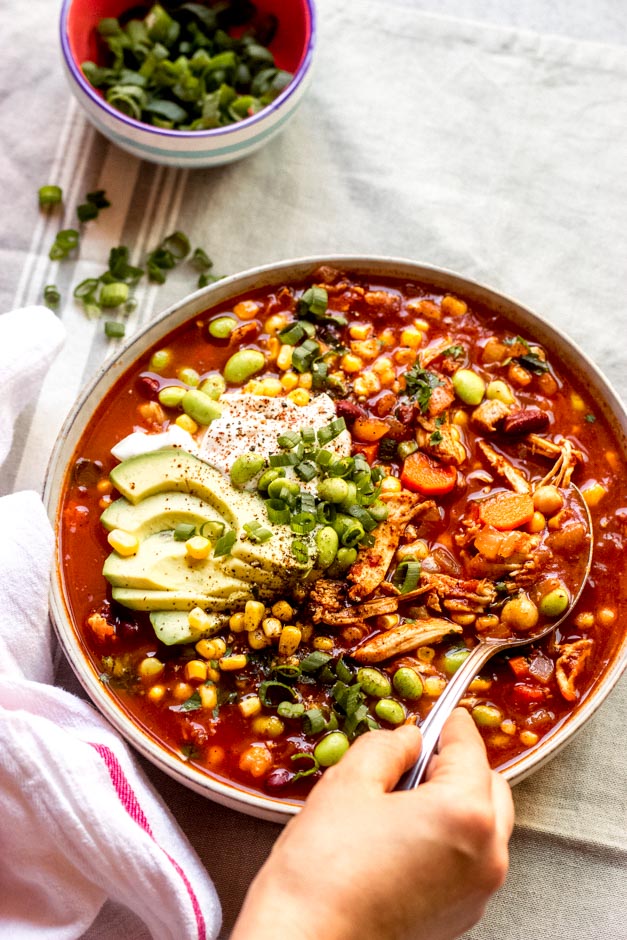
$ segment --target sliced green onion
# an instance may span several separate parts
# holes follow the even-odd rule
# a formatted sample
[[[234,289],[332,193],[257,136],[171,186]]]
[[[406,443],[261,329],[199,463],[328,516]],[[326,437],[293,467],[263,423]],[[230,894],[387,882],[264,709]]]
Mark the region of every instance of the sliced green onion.
[[[49,308],[54,309],[59,305],[61,299],[61,295],[55,284],[49,284],[44,287],[43,294],[44,301]]]
[[[109,308],[117,307],[127,302],[129,295],[129,286],[124,282],[113,282],[102,286],[99,297],[99,302],[102,307]]]
[[[98,210],[110,207],[111,203],[106,196],[105,190],[96,190],[98,191],[93,191],[86,194],[86,201],[96,206]]]
[[[319,733],[325,729],[326,725],[325,719],[320,709],[316,708],[311,708],[304,712],[302,716],[302,726],[303,732],[307,735],[314,735]]]
[[[83,223],[97,218],[99,214],[99,210],[97,206],[90,202],[86,202],[86,203],[78,205],[76,211],[79,222]]]
[[[99,280],[95,278],[88,278],[79,283],[74,289],[73,295],[76,299],[85,300],[89,298],[93,298],[99,286]]]
[[[316,477],[318,473],[318,469],[315,464],[310,461],[302,461],[301,463],[295,466],[295,471],[298,477],[306,482],[310,481]]]
[[[278,437],[277,442],[279,446],[285,449],[293,449],[301,442],[301,436],[298,432],[292,431],[288,431]]]
[[[317,521],[315,513],[309,512],[301,512],[293,515],[290,520],[290,527],[295,534],[301,535],[311,533],[317,524]]]
[[[347,684],[351,683],[353,677],[353,673],[341,656],[336,663],[336,674],[339,680]]]
[[[57,185],[44,185],[38,189],[38,197],[40,207],[48,207],[60,204],[63,196],[61,187]]]
[[[263,544],[268,541],[273,537],[273,533],[268,529],[256,521],[251,521],[253,522],[243,524],[243,527],[252,541]]]
[[[314,674],[331,660],[331,655],[322,651],[317,651],[317,650],[310,653],[300,661],[301,671],[307,674]]]
[[[307,339],[299,346],[295,347],[292,357],[292,368],[301,373],[309,371],[314,361],[320,353],[321,348],[319,343],[312,339]]]
[[[301,540],[293,540],[291,547],[292,554],[300,564],[308,564],[309,560],[309,552],[307,544]]]
[[[191,258],[191,263],[200,271],[206,271],[213,267],[213,263],[205,251],[200,247],[195,248]]]
[[[258,692],[260,700],[265,707],[277,707],[280,702],[289,701],[294,702],[298,700],[299,694],[297,690],[281,682],[274,680],[267,680],[259,684]]]
[[[297,322],[290,324],[279,331],[277,335],[281,343],[287,345],[296,346],[306,334],[304,327],[301,323]]]
[[[213,557],[219,557],[230,554],[231,550],[237,539],[236,534],[234,530],[230,530],[218,539],[214,548]]]
[[[124,323],[113,321],[105,321],[104,328],[105,333],[108,338],[122,338],[125,334],[125,327]]]
[[[346,430],[346,425],[345,420],[343,417],[334,419],[327,425],[319,429],[317,433],[318,442],[322,447],[337,437],[342,431]]]
[[[191,249],[189,238],[182,231],[176,231],[165,237],[161,244],[161,249],[170,252],[176,261],[181,261],[190,253]]]
[[[377,523],[369,511],[358,505],[352,505],[346,509],[347,514],[351,516],[360,522],[365,532],[371,532],[376,527]]]
[[[288,524],[291,517],[291,511],[285,502],[280,499],[268,499],[265,503],[267,513],[269,521],[274,524]]]
[[[401,594],[406,594],[416,589],[420,580],[421,564],[418,560],[407,559],[399,563],[391,582],[398,588]]]
[[[340,537],[342,545],[346,547],[353,547],[360,543],[366,533],[361,523],[356,520],[350,524],[346,525]]]
[[[298,315],[302,317],[309,315],[316,317],[324,317],[326,313],[328,304],[328,294],[325,288],[314,286],[305,291],[299,299],[297,307]]]
[[[277,710],[278,716],[288,719],[295,719],[301,717],[305,711],[305,707],[302,703],[298,702],[293,703],[286,700],[279,703]]]
[[[327,471],[330,477],[334,477],[345,478],[351,475],[354,467],[354,461],[352,457],[344,457],[336,460],[328,466]]]
[[[324,470],[328,468],[336,459],[336,455],[331,451],[321,449],[316,453],[315,460],[319,467]]]
[[[196,526],[190,523],[179,523],[173,531],[173,538],[177,541],[186,541],[196,533]]]
[[[316,441],[316,431],[312,426],[307,428],[303,428],[300,432],[303,444],[307,447],[314,445]]]
[[[269,455],[269,461],[270,467],[275,468],[295,466],[299,463],[302,458],[297,454],[292,452],[292,453]]]
[[[316,515],[319,522],[323,524],[332,524],[335,520],[337,513],[336,506],[332,503],[325,501],[321,501],[316,508]]]
[[[212,541],[220,538],[224,533],[226,527],[223,522],[213,521],[204,522],[200,529],[200,535]]]
[[[291,756],[291,761],[300,761],[304,759],[309,760],[312,762],[310,766],[298,771],[292,778],[292,782],[296,782],[300,779],[310,776],[319,770],[319,765],[317,760],[312,753],[299,752]]]
[[[55,241],[49,251],[49,258],[52,260],[62,260],[66,258],[72,250],[78,246],[80,236],[78,231],[73,229],[66,229],[58,232],[56,236]]]

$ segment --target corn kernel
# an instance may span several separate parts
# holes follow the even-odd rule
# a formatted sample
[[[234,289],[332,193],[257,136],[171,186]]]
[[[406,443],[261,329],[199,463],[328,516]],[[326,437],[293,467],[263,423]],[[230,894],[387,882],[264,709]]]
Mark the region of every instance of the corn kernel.
[[[607,493],[606,487],[599,483],[596,483],[588,487],[584,488],[581,492],[584,499],[589,508],[595,508],[601,501]]]
[[[576,392],[572,392],[570,396],[570,400],[572,409],[576,411],[582,412],[586,410],[586,405],[582,397]]]
[[[272,607],[272,613],[274,617],[285,623],[290,621],[293,615],[294,611],[291,605],[287,601],[281,600],[275,603]]]
[[[221,674],[219,670],[212,667],[208,664],[207,673],[207,679],[215,683],[219,683],[221,679]]]
[[[282,388],[286,391],[291,391],[297,387],[299,382],[299,376],[294,372],[288,371],[281,377],[280,381]]]
[[[302,407],[308,404],[311,398],[310,394],[306,389],[300,388],[296,388],[288,393],[287,397],[297,405]]]
[[[419,319],[414,320],[414,325],[417,329],[423,333],[429,331],[430,325],[427,320],[421,318],[417,318]]]
[[[545,515],[538,511],[534,511],[533,515],[527,526],[528,532],[533,534],[538,533],[544,530],[546,523]]]
[[[398,478],[391,476],[387,476],[381,481],[380,488],[381,494],[394,493],[398,493],[402,488],[401,482]]]
[[[423,299],[418,302],[415,312],[420,314],[430,320],[440,321],[442,314],[441,308],[435,301],[428,299]],[[409,302],[407,306],[409,310]],[[412,306],[412,312],[414,309]]]
[[[276,397],[282,393],[283,387],[279,379],[271,376],[262,379],[259,383],[259,394],[269,397]]]
[[[184,671],[185,679],[189,682],[202,682],[206,681],[207,675],[207,666],[205,660],[190,660],[186,663]]]
[[[456,623],[461,626],[469,626],[475,622],[476,615],[472,613],[456,613],[451,615],[451,619]]]
[[[246,602],[244,613],[244,629],[248,632],[256,629],[260,626],[265,614],[265,605],[258,601],[250,600]]]
[[[437,676],[427,676],[424,681],[424,693],[430,697],[438,697],[443,691],[446,686],[446,681],[443,677]]]
[[[164,698],[166,691],[165,687],[161,685],[153,685],[146,693],[147,698],[152,702],[156,704]]]
[[[246,718],[251,718],[261,713],[262,705],[260,698],[256,695],[248,695],[238,703],[238,708],[242,716]]]
[[[499,619],[497,615],[491,614],[478,616],[475,622],[476,629],[480,632],[496,628],[499,623]]]
[[[128,557],[134,555],[138,551],[139,545],[139,541],[135,536],[123,531],[119,529],[115,529],[108,533],[107,539],[109,544],[117,553],[123,557]]]
[[[290,369],[292,363],[293,347],[288,344],[283,344],[280,349],[277,358],[277,366],[282,372]]]
[[[393,371],[393,364],[391,358],[388,356],[382,356],[375,361],[372,366],[372,371],[378,374],[384,373],[389,371]]]
[[[99,480],[96,486],[97,492],[103,495],[109,495],[112,491],[112,484],[109,479],[104,478]]]
[[[250,773],[255,778],[259,778],[264,776],[269,772],[273,765],[273,761],[271,753],[264,744],[255,743],[249,746],[242,754],[239,761],[239,770]]]
[[[596,618],[599,624],[604,627],[609,627],[616,621],[616,611],[610,608],[605,607],[600,609],[597,613]]]
[[[515,734],[516,730],[516,723],[511,719],[506,719],[500,724],[500,729],[505,735],[511,736]]]
[[[265,332],[271,335],[275,334],[286,326],[287,326],[288,320],[284,314],[272,314],[265,322],[264,326]]]
[[[486,692],[492,687],[492,679],[476,676],[471,682],[468,687],[468,692]]]
[[[248,660],[246,654],[232,654],[230,655],[221,657],[218,663],[219,667],[222,671],[237,671],[246,667]]]
[[[349,325],[349,334],[352,340],[366,340],[372,335],[373,329],[372,325],[365,323],[356,322]]]
[[[440,305],[441,311],[444,315],[460,316],[466,313],[468,308],[466,302],[451,295],[446,295],[442,300]]]
[[[313,626],[310,622],[305,624],[300,624],[298,625],[301,632],[301,642],[305,643],[309,642],[313,634],[314,630]]]
[[[314,649],[327,652],[330,651],[334,648],[334,642],[332,638],[327,636],[318,636],[313,640],[313,644]]]
[[[343,639],[348,643],[355,643],[363,639],[363,630],[357,626],[351,625],[343,629],[341,633]]]
[[[403,330],[400,337],[400,345],[404,347],[409,347],[416,350],[421,345],[423,337],[421,332],[413,327],[410,327]]]
[[[202,536],[194,536],[186,541],[185,546],[187,555],[194,560],[202,560],[207,558],[211,550],[211,542],[206,538]]]
[[[381,381],[379,376],[372,371],[366,370],[354,380],[353,387],[355,394],[366,397],[375,394],[381,390]]]
[[[276,359],[280,350],[281,346],[280,340],[275,336],[270,336],[265,345],[266,347],[266,357],[269,362],[274,362]]]
[[[379,341],[375,338],[371,338],[369,339],[352,341],[350,345],[351,351],[354,355],[365,360],[371,360],[376,358],[380,351],[380,346]]]
[[[309,372],[305,372],[299,376],[298,383],[299,387],[306,389],[311,389],[313,382],[312,374]]]
[[[260,650],[270,645],[271,640],[264,633],[262,628],[258,628],[247,633],[249,647],[254,650]]]
[[[520,741],[524,746],[529,747],[533,746],[537,743],[539,739],[539,735],[537,733],[530,731],[522,731],[519,737]]]
[[[172,696],[178,701],[185,701],[190,698],[194,691],[194,687],[186,682],[176,682],[172,688]]]
[[[467,413],[462,409],[457,409],[453,414],[452,420],[453,424],[457,427],[464,427],[468,425],[469,421],[469,417]]]
[[[197,690],[203,708],[210,710],[214,709],[217,704],[217,690],[215,684],[204,684],[199,686]]]
[[[175,419],[175,424],[184,430],[188,431],[190,434],[194,434],[198,430],[198,426],[196,422],[190,417],[186,414],[181,414]]]
[[[285,729],[284,724],[278,716],[259,716],[253,719],[252,728],[254,734],[264,738],[275,738],[281,735]]]
[[[396,344],[396,340],[394,332],[392,329],[384,329],[380,334],[378,338],[380,343],[385,347],[391,347]]]
[[[417,356],[416,350],[412,348],[404,346],[396,350],[393,354],[394,361],[398,364],[410,366],[415,363]]]
[[[188,621],[191,629],[199,633],[206,630],[210,630],[214,625],[212,618],[200,607],[194,607],[188,614]]]
[[[585,629],[589,629],[594,626],[595,621],[594,614],[590,612],[582,612],[577,614],[574,620],[575,625],[579,628]]]
[[[382,388],[392,388],[399,385],[396,381],[396,375],[393,369],[389,369],[391,370],[386,370],[379,373],[379,378]],[[395,391],[399,391],[396,387]]]
[[[201,639],[195,646],[196,652],[206,660],[217,660],[226,653],[226,643],[222,637],[217,637],[213,639]]]
[[[163,663],[155,657],[146,657],[138,664],[137,671],[142,678],[155,678],[161,674],[165,668]]]
[[[385,614],[383,615],[379,615],[376,619],[377,628],[381,630],[388,630],[397,626],[400,620],[399,614]]]
[[[429,663],[434,659],[435,653],[434,648],[428,646],[424,646],[417,649],[417,656],[421,661]]]
[[[282,629],[282,623],[278,618],[274,617],[264,618],[262,625],[262,630],[266,637],[270,639],[279,637]]]
[[[261,309],[261,305],[254,301],[250,300],[244,300],[235,305],[232,312],[241,320],[250,320],[255,318]]]
[[[292,656],[300,644],[302,635],[300,629],[293,625],[285,625],[282,630],[279,640],[279,655],[284,656]]]
[[[361,371],[364,364],[362,359],[352,353],[347,353],[341,357],[340,366],[343,371],[349,373],[355,373]]]
[[[244,631],[245,627],[245,616],[243,612],[239,612],[232,615],[229,619],[229,626],[230,630],[234,633],[239,633]]]

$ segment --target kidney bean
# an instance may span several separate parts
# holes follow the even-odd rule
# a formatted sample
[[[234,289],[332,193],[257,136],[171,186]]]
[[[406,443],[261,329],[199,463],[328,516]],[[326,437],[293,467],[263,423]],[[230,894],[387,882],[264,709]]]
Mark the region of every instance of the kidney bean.
[[[531,433],[539,433],[546,430],[549,426],[550,422],[550,415],[546,412],[536,408],[520,409],[513,412],[503,419],[502,430],[505,434],[515,435]]]

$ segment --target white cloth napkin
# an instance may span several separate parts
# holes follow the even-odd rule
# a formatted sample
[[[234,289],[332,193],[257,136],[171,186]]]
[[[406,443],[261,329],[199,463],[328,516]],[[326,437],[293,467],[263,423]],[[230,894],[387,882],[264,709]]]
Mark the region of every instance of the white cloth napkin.
[[[52,680],[52,639],[47,614],[47,595],[54,537],[41,500],[35,492],[22,492],[0,499],[0,799],[3,814],[0,826],[0,932],[13,940],[47,938],[74,940],[88,928],[107,899],[115,903],[115,925],[106,936],[128,940],[147,936],[137,917],[158,940],[210,940],[217,937],[221,921],[220,904],[211,881],[176,822],[140,772],[122,741],[90,705],[49,684]],[[38,306],[0,316],[0,462],[9,450],[15,419],[36,393],[64,338],[63,327],[51,311]]]

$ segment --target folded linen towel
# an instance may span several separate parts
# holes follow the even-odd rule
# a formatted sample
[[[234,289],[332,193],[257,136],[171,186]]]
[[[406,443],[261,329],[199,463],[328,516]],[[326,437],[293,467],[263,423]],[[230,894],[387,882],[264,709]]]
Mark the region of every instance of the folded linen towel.
[[[39,937],[74,940],[90,926],[107,898],[120,905],[110,937],[138,937],[138,916],[155,938],[207,940],[218,936],[222,914],[213,884],[173,818],[144,777],[119,737],[89,704],[52,685],[52,640],[47,615],[47,597],[54,536],[38,494],[24,491],[0,499],[0,801],[0,869],[2,932],[14,940]],[[0,316],[0,461],[9,451],[15,418],[36,392],[63,339],[64,329],[49,309],[34,307]]]

